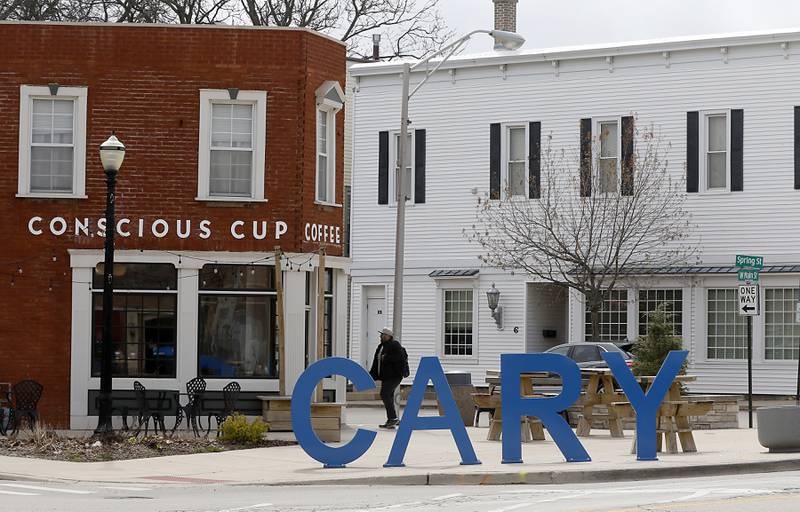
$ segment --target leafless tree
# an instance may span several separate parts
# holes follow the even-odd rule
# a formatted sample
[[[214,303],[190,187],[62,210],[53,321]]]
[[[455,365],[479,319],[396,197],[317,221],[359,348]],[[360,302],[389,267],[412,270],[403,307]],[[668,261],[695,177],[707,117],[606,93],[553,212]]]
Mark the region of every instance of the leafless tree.
[[[579,151],[553,149],[549,137],[541,152],[541,183],[539,200],[507,196],[499,200],[478,199],[475,224],[464,234],[483,248],[481,258],[487,265],[511,271],[521,271],[543,281],[564,285],[583,294],[590,312],[593,340],[601,337],[599,322],[603,302],[625,276],[645,275],[654,268],[688,264],[697,254],[692,217],[684,207],[685,196],[684,179],[673,179],[667,158],[669,147],[651,128],[644,130],[635,129],[634,148],[630,161],[623,164],[633,171],[620,177],[620,165],[601,174],[597,162],[586,162],[592,172],[581,180]],[[585,197],[586,179],[591,183],[591,196]]]
[[[406,56],[420,57],[441,46],[452,34],[447,28],[438,11],[438,0],[240,0],[245,21],[258,26],[296,26],[310,28],[336,37],[347,43],[350,56],[367,57],[372,54],[371,34],[380,33],[384,38],[383,54],[386,58]]]

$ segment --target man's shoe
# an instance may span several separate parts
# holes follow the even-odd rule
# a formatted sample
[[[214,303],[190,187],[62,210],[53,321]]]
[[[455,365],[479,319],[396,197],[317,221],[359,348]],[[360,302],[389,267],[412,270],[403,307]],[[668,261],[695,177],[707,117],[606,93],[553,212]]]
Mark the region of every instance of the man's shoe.
[[[393,429],[399,424],[399,420],[395,419],[396,420],[387,420],[387,422],[381,425],[379,425],[379,428],[386,429]]]

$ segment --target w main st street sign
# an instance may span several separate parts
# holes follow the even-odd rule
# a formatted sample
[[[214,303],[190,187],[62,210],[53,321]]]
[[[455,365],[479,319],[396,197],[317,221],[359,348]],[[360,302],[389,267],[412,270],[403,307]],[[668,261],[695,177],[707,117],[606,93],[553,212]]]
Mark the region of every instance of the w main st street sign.
[[[747,284],[738,286],[738,311],[741,316],[756,316],[760,314],[760,287],[756,284]]]

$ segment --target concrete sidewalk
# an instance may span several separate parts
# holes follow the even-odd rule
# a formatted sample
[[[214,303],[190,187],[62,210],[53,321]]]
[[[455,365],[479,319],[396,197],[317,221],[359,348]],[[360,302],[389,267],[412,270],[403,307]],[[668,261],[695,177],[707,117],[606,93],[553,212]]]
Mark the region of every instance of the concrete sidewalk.
[[[630,452],[633,432],[627,432],[624,439],[612,439],[606,431],[595,431],[596,435],[581,440],[592,458],[592,463],[566,463],[556,445],[549,439],[523,445],[524,464],[501,465],[501,443],[486,440],[487,428],[468,428],[470,436],[481,466],[460,466],[458,453],[449,431],[418,431],[413,434],[405,458],[406,468],[383,468],[394,440],[395,431],[379,431],[374,444],[362,458],[343,469],[326,469],[306,455],[299,446],[269,448],[110,462],[79,463],[8,457],[0,457],[0,478],[63,481],[134,483],[235,484],[241,485],[366,484],[457,484],[566,483],[633,480],[793,470],[800,470],[800,454],[770,454],[758,444],[756,431],[744,429],[694,432],[699,453],[691,454],[660,455],[660,461],[638,462]],[[373,428],[380,416],[375,410],[348,410],[349,427],[343,438],[349,439],[357,427]]]

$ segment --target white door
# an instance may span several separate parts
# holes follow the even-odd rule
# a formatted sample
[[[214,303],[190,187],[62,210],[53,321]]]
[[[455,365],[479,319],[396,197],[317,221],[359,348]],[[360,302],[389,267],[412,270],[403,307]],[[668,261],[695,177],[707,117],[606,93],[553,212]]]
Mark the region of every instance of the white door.
[[[365,365],[368,369],[372,363],[373,356],[379,342],[379,331],[385,327],[385,299],[382,297],[367,298],[366,314],[367,312],[367,328],[364,334],[365,338]]]

